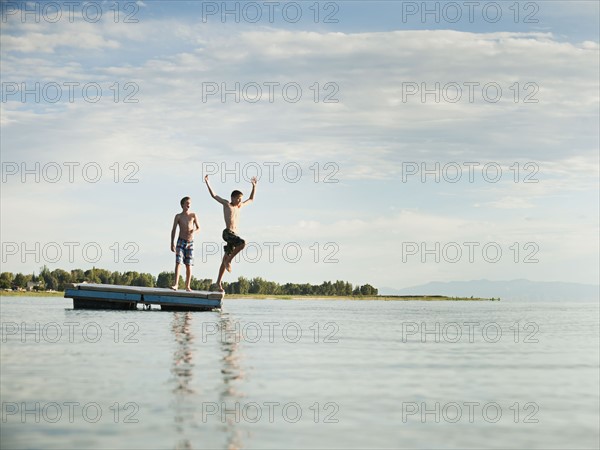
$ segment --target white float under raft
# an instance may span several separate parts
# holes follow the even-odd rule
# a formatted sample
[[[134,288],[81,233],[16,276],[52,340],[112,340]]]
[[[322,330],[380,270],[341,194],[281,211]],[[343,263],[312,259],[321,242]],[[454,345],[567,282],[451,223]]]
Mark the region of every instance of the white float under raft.
[[[73,298],[73,309],[107,309],[130,310],[137,309],[138,303],[149,308],[153,305],[160,305],[160,310],[173,311],[205,311],[220,308],[224,293],[211,291],[195,291],[175,290],[164,288],[157,288],[85,283],[69,284],[65,290],[64,298]]]

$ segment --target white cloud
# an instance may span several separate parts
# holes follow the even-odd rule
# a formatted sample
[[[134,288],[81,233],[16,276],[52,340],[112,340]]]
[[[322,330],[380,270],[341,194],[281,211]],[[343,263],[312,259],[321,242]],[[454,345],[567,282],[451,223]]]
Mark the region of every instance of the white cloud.
[[[99,34],[94,32],[88,32],[80,30],[73,30],[77,34],[77,38],[73,40],[73,34],[68,32],[46,33],[29,32],[21,36],[15,36],[5,35],[3,38],[3,52],[12,52],[31,53],[35,52],[46,53],[54,53],[60,47],[70,47],[88,50],[109,49],[115,49],[119,48],[119,44],[116,40],[106,39]]]
[[[447,241],[500,239],[505,243],[538,239],[549,252],[553,266],[533,265],[534,273],[560,273],[561,258],[589,257],[589,250],[597,247],[597,224],[570,215],[578,205],[577,195],[597,196],[598,164],[598,43],[562,43],[549,33],[471,33],[451,31],[405,31],[351,34],[283,31],[263,28],[231,32],[170,19],[134,25],[74,23],[69,33],[56,31],[44,25],[16,29],[13,23],[3,31],[3,80],[20,80],[99,82],[107,95],[98,103],[75,102],[52,105],[22,104],[15,96],[2,104],[3,161],[95,161],[107,167],[116,161],[139,163],[143,183],[133,199],[145,205],[178,197],[183,190],[204,189],[197,181],[202,162],[297,162],[306,168],[316,161],[338,163],[341,200],[317,195],[298,207],[306,217],[296,220],[301,211],[281,212],[282,205],[270,203],[269,196],[280,195],[289,203],[306,194],[289,184],[275,184],[265,194],[262,215],[247,223],[255,239],[341,240],[346,264],[301,267],[307,277],[331,276],[350,280],[371,266],[377,282],[387,285],[413,285],[436,277],[471,278],[490,270],[490,265],[433,266],[413,265],[409,274],[397,258],[398,245],[407,240]],[[499,163],[508,176],[496,185],[480,182],[456,186],[401,182],[403,161],[434,163],[475,161]],[[416,95],[403,102],[402,82],[433,85],[454,82],[498,83],[504,89],[501,101],[489,104],[479,96],[474,103],[421,102]],[[262,102],[221,102],[218,96],[202,99],[202,82],[226,83],[228,87],[254,82],[264,87]],[[18,185],[14,181],[3,186],[2,217],[15,216],[21,199],[45,189],[43,185]],[[265,82],[299,83],[304,95],[298,103],[286,102],[278,89],[274,103],[268,102]],[[136,219],[126,215],[125,194],[87,185],[80,195],[93,193],[107,206],[112,194],[125,204],[115,205],[128,227],[136,227]],[[539,166],[539,184],[512,183],[511,164],[533,162]],[[115,83],[136,82],[138,103],[113,103],[109,86]],[[3,239],[35,234],[35,226],[3,220]],[[41,215],[66,210],[63,197],[46,194],[38,208]],[[403,212],[386,217],[373,198],[391,193],[388,206]],[[336,83],[338,103],[323,103],[326,82]],[[500,278],[509,278],[524,267],[505,264],[496,268]],[[170,206],[140,211],[145,223],[155,214],[171,215]],[[520,100],[534,92],[539,103],[514,103],[514,83],[518,81]],[[207,222],[218,239],[218,211],[207,209]],[[104,228],[82,215],[82,228],[99,233]],[[150,247],[157,231],[140,229],[140,239]],[[422,197],[419,211],[402,206],[413,197]],[[46,239],[62,236],[60,226],[47,231]],[[319,102],[314,103],[314,82],[321,86]],[[335,200],[353,202],[353,209],[339,207]],[[533,82],[540,90],[525,89],[526,82]],[[543,218],[527,222],[524,213]],[[551,243],[562,236],[569,245]],[[4,202],[7,190],[15,201]],[[436,211],[457,204],[454,211]],[[147,264],[160,268],[157,258]]]

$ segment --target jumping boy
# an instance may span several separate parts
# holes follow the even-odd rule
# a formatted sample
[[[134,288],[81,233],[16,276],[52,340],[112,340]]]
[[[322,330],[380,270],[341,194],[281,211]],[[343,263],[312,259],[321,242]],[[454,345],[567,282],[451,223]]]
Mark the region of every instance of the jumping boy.
[[[174,219],[171,235],[171,251],[176,253],[175,274],[175,284],[171,287],[174,291],[178,289],[180,269],[182,262],[186,267],[186,278],[185,287],[186,291],[191,291],[190,285],[191,281],[193,260],[193,237],[195,233],[199,232],[200,228],[196,214],[190,211],[191,203],[190,197],[185,196],[180,202],[182,208],[182,212],[176,215]],[[179,225],[179,236],[176,245],[174,241],[176,230]]]
[[[222,279],[225,270],[231,273],[231,263],[233,259],[245,246],[245,241],[237,235],[237,228],[239,211],[242,207],[251,203],[254,199],[257,180],[254,176],[251,181],[252,185],[252,190],[250,196],[247,200],[242,202],[243,193],[235,189],[231,194],[231,200],[230,202],[214,194],[209,182],[207,174],[204,178],[210,194],[215,200],[223,205],[224,218],[226,227],[223,231],[222,236],[226,242],[225,253],[219,271],[217,282],[219,291],[223,292]]]

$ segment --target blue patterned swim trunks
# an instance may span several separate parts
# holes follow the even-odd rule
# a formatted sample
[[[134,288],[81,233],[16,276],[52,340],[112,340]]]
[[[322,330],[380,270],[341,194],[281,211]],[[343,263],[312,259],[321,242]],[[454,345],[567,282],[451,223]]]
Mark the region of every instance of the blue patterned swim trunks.
[[[193,265],[193,240],[189,241],[179,238],[178,237],[176,248],[176,263],[181,265],[182,261],[184,265]]]

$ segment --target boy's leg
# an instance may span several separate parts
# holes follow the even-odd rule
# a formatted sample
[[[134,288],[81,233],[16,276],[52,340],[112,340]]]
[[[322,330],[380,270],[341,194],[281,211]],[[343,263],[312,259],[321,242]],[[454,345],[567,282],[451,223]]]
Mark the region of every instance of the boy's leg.
[[[242,238],[232,231],[226,228],[223,232],[223,238],[227,244],[225,247],[225,255],[223,261],[225,265],[225,269],[229,272],[231,272],[231,263],[233,259],[239,252],[245,248],[245,242]]]
[[[182,266],[178,263],[176,263],[175,266],[175,278],[174,285],[170,287],[172,288],[170,289],[176,290],[178,289],[180,272],[180,266]]]
[[[222,286],[222,278],[225,271],[226,265],[225,258],[228,256],[226,255],[223,260],[220,266],[218,276],[216,283],[220,292],[223,292],[224,290]]]
[[[175,276],[174,285],[170,289],[176,290],[178,289],[181,264],[185,262],[185,257],[183,243],[185,242],[178,238],[176,245],[176,250],[175,254],[176,258],[175,271]]]
[[[186,264],[186,282],[185,287],[186,285],[186,291],[191,291],[191,285],[190,287],[192,271],[192,266],[188,264],[187,266]]]
[[[223,230],[223,238],[227,244],[225,247],[225,254],[222,261],[219,271],[217,282],[218,287],[219,291],[223,292],[224,290],[222,286],[222,278],[225,271],[231,272],[231,262],[236,255],[245,247],[245,241],[238,236],[234,233],[227,229]],[[232,253],[227,253],[232,247],[233,247]]]
[[[223,261],[228,272],[231,272],[231,263],[237,254],[242,251],[245,247],[245,242],[244,242],[234,248],[233,252],[228,255],[226,254],[224,257]]]
[[[193,254],[193,240],[186,245],[184,249],[184,263],[186,266],[186,281],[185,285],[186,291],[191,291],[191,278],[192,274]]]

